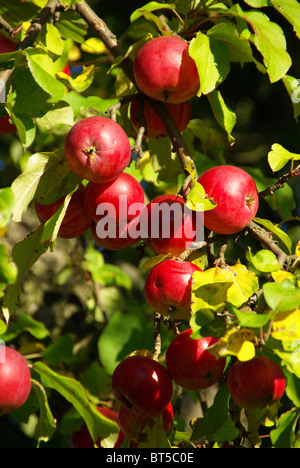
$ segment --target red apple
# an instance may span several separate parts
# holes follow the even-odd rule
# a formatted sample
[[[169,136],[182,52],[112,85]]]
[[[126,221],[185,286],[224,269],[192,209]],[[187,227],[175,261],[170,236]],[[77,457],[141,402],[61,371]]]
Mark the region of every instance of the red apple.
[[[112,180],[122,173],[129,163],[131,156],[131,148],[129,140],[125,132],[119,124],[110,118],[99,116],[94,116],[83,119],[75,124],[67,135],[65,142],[65,157],[72,171],[84,179],[98,183],[104,183]]]
[[[168,134],[163,123],[158,115],[146,99],[142,102],[134,101],[131,103],[130,110],[131,121],[138,130],[141,126],[141,120],[139,113],[143,116],[141,117],[145,119],[146,127],[145,135],[150,139],[154,139],[168,136]],[[191,118],[191,105],[189,100],[178,104],[165,104],[168,110],[172,116],[180,132],[182,132],[187,126]]]
[[[14,133],[16,130],[16,126],[10,122],[10,116],[8,115],[0,119],[0,135],[5,135]]]
[[[244,362],[239,361],[233,365],[228,374],[227,382],[229,390],[233,399],[240,407],[251,410],[261,409],[281,399],[285,391],[286,385],[286,380],[283,372],[280,366],[271,358],[264,356],[256,356],[252,359]]]
[[[93,238],[97,244],[105,249],[114,251],[122,249],[127,247],[132,246],[139,242],[141,239],[139,234],[140,230],[139,226],[140,222],[139,220],[139,216],[137,216],[129,222],[119,225],[114,224],[109,222],[107,226],[103,225],[102,227],[102,221],[106,219],[104,219],[92,224],[90,228],[90,232]]]
[[[223,373],[226,363],[226,358],[218,358],[207,349],[217,343],[220,339],[212,337],[206,337],[198,339],[191,338],[192,330],[188,329],[176,336],[167,349],[166,354],[166,364],[170,374],[175,382],[183,388],[191,390],[198,390],[207,388],[216,383]]]
[[[83,185],[79,185],[78,189],[73,194],[67,208],[58,233],[58,236],[66,239],[78,237],[88,230],[92,224],[92,221],[85,208],[84,201],[84,194],[85,188]],[[43,223],[50,219],[57,211],[63,203],[65,197],[60,197],[58,200],[50,204],[46,205],[41,204],[36,201],[35,204],[35,209],[39,219]]]
[[[138,52],[134,60],[134,75],[137,86],[142,92],[154,99],[171,103],[178,103],[186,101],[195,96],[200,86],[198,73],[196,64],[189,54],[188,47],[188,43],[183,39],[177,36],[161,36],[153,39],[146,43]]]
[[[72,448],[94,448],[95,445],[99,448],[101,448],[101,437],[98,438],[95,444],[94,443],[85,423],[78,431],[74,432],[71,436],[71,444]],[[96,408],[102,415],[115,422],[118,423],[118,416],[117,412],[107,407],[102,407],[100,406]],[[122,443],[124,439],[124,435],[120,429],[118,438],[115,444],[114,448],[118,448]]]
[[[171,316],[172,319],[187,319],[191,317],[191,300],[192,278],[194,271],[203,271],[193,263],[187,261],[171,260],[166,260],[154,266],[146,278],[144,292],[147,303],[157,312],[164,316]]]
[[[171,194],[168,194],[159,196],[150,202],[141,214],[141,237],[146,240],[147,237],[149,241],[149,247],[158,254],[165,254],[169,253],[176,257],[180,255],[185,250],[193,247],[193,243],[199,241],[202,234],[203,222],[202,224],[203,213],[190,210],[184,202],[183,198],[179,196]],[[143,229],[147,230],[144,233]]]
[[[116,399],[128,410],[144,417],[158,416],[168,404],[171,399],[173,390],[173,382],[167,370],[163,365],[149,357],[138,355],[133,355],[126,358],[117,365],[112,376],[112,391]]]
[[[218,204],[215,208],[204,213],[204,225],[210,230],[220,234],[231,234],[236,233],[244,229],[254,217],[257,212],[259,204],[259,200],[256,186],[254,181],[250,175],[242,169],[231,165],[221,165],[208,170],[198,178],[198,182],[204,187],[205,193]]]
[[[138,181],[131,175],[126,173],[122,173],[116,178],[113,181],[101,184],[97,184],[93,182],[89,182],[86,187],[84,198],[86,209],[89,215],[93,220],[96,223],[105,216],[110,221],[118,225],[126,223],[132,220],[136,215],[135,207],[139,204],[144,208],[144,192],[142,187]]]
[[[2,344],[0,347],[0,415],[2,414],[9,413],[21,407],[26,402],[31,390],[31,374],[26,359],[17,351]]]
[[[146,436],[145,431],[148,425],[151,429],[156,422],[151,418],[147,418],[143,416],[136,414],[128,410],[122,405],[119,410],[119,424],[122,432],[130,441],[135,443],[146,442],[145,437]],[[173,407],[170,401],[167,406],[162,412],[162,426],[163,430],[167,433],[170,429],[172,425],[173,419]]]
[[[16,49],[16,44],[8,37],[1,33],[0,34],[0,53],[7,53],[14,52]]]

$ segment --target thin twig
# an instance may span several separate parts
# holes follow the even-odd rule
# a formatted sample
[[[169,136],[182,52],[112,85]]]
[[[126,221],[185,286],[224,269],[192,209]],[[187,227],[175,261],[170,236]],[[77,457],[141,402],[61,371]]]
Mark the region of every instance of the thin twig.
[[[291,179],[293,177],[300,176],[300,165],[298,165],[295,169],[286,174],[285,174],[278,179],[278,181],[271,185],[271,186],[264,190],[259,192],[259,196],[261,197],[265,197],[271,195],[273,195],[275,191],[283,187],[287,181]]]

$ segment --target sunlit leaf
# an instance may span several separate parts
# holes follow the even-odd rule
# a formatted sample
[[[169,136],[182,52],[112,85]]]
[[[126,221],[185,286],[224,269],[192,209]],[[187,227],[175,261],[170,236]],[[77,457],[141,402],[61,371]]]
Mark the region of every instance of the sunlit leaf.
[[[287,150],[279,144],[273,144],[271,148],[272,148],[268,155],[268,161],[271,168],[274,172],[278,171],[284,167],[287,163],[293,160],[300,160],[300,154],[292,153]]]
[[[272,336],[276,339],[283,341],[291,341],[300,340],[300,309],[294,309],[296,310],[279,312],[274,319],[272,325]]]

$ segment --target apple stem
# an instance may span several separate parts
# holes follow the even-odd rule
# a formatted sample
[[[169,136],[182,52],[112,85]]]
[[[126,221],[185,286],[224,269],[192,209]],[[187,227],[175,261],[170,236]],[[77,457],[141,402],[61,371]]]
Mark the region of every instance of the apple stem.
[[[93,160],[96,149],[95,146],[91,146],[91,147],[84,149],[84,153],[87,155]]]

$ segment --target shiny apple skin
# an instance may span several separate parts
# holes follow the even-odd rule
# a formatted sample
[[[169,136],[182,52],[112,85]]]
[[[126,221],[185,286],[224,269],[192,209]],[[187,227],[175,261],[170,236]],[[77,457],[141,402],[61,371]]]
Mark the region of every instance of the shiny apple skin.
[[[21,353],[14,349],[4,345],[0,345],[0,352],[0,415],[12,412],[21,407],[28,399],[31,389],[31,374],[26,360]]]
[[[205,337],[198,339],[191,338],[192,330],[187,329],[176,336],[167,348],[166,355],[166,365],[174,381],[183,388],[191,390],[198,390],[208,388],[217,382],[223,373],[226,365],[226,358],[218,358],[206,348],[218,343],[219,339],[212,337]]]
[[[212,168],[203,173],[198,179],[198,182],[204,187],[205,193],[217,203],[216,207],[204,213],[204,224],[206,228],[219,234],[233,234],[239,232],[244,229],[255,216],[259,206],[259,199],[256,185],[252,177],[245,171],[241,168],[229,165],[220,165]]]
[[[173,383],[168,371],[164,366],[155,360],[145,356],[139,355],[134,355],[126,358],[117,365],[112,376],[112,391],[115,397],[126,409],[144,417],[158,416],[168,404],[171,399],[173,391]]]
[[[142,103],[135,101],[131,102],[130,111],[131,120],[137,130],[141,127],[141,121],[139,117],[140,112],[144,117],[146,124],[146,128],[145,135],[151,139],[156,139],[169,136],[168,135],[167,131],[159,116],[155,111],[147,100]],[[172,104],[166,103],[165,106],[172,116],[176,124],[179,131],[182,132],[187,126],[191,118],[191,105],[189,100],[178,104]]]
[[[124,172],[117,177],[113,181],[101,184],[97,184],[93,182],[89,182],[86,187],[84,198],[86,209],[89,215],[95,223],[108,214],[97,214],[97,207],[102,204],[110,204],[114,207],[116,216],[110,217],[117,224],[123,224],[132,220],[137,214],[130,211],[130,206],[136,203],[144,206],[145,195],[141,184],[131,175]],[[120,195],[125,200],[126,196],[126,202],[120,201]],[[123,207],[126,211],[120,211]]]
[[[281,399],[285,391],[286,385],[286,380],[283,372],[280,366],[272,359],[266,356],[256,356],[248,361],[235,363],[229,372],[227,382],[229,390],[233,399],[240,407],[251,410],[261,409]]]
[[[157,197],[149,203],[141,216],[141,223],[148,226],[148,233],[149,246],[156,254],[165,254],[169,253],[177,257],[185,250],[192,247],[193,243],[201,239],[202,231],[202,225],[203,213],[190,210],[186,206],[182,197],[171,194],[165,194]],[[143,219],[143,216],[147,216],[146,223]],[[164,212],[164,205],[167,208]]]
[[[195,62],[189,54],[188,47],[188,43],[183,39],[177,36],[162,36],[149,40],[138,52],[135,57],[133,67],[135,80],[138,87],[143,93],[152,98],[161,101],[171,103],[178,103],[186,101],[196,95],[200,85],[198,71]]]
[[[123,172],[130,162],[131,156],[131,148],[129,140],[125,132],[119,124],[113,120],[109,118],[101,116],[93,116],[80,120],[72,127],[65,140],[65,155],[67,163],[73,172],[84,179],[97,183],[105,183],[114,179]]]
[[[192,281],[192,276],[195,271],[202,271],[199,267],[192,263],[187,261],[181,261],[175,260],[166,260],[154,266],[146,278],[144,290],[145,298],[148,304],[157,312],[164,316],[169,316],[173,319],[187,319],[191,317],[191,303]]]

